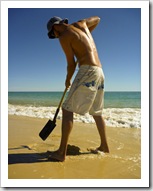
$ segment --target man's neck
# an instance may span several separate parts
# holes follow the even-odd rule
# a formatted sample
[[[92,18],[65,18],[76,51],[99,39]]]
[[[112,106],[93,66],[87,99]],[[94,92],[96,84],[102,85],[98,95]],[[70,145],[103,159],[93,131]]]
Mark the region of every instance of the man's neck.
[[[58,24],[60,25],[55,25],[54,28],[55,30],[58,34],[60,36],[65,32],[68,26],[67,24]]]

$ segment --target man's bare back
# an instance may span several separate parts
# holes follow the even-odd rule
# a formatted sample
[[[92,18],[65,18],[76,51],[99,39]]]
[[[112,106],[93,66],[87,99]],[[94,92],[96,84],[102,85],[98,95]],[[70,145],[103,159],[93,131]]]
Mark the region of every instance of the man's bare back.
[[[73,59],[74,55],[77,59],[79,64],[79,66],[84,65],[89,65],[101,67],[101,64],[98,56],[96,47],[94,41],[90,32],[86,24],[86,21],[84,20],[77,22],[67,26],[66,30],[59,38],[61,45],[67,57],[68,63],[73,62],[75,61]],[[65,46],[69,46],[69,48],[65,48]],[[70,50],[71,48],[71,52]]]

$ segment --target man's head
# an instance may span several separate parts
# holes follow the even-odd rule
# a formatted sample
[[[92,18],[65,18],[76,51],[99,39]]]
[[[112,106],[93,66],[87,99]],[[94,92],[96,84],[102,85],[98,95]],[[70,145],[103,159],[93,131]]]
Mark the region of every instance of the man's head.
[[[54,24],[61,24],[65,23],[68,24],[68,19],[61,19],[60,17],[56,17],[56,16],[52,18],[48,21],[47,26],[48,32],[48,36],[51,40],[52,39],[56,38],[54,33],[53,28]]]

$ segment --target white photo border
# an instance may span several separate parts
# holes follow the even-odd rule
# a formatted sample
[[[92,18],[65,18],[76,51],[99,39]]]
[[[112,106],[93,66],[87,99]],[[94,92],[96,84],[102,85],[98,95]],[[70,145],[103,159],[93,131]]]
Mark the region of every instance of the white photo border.
[[[80,1],[1,1],[1,154],[1,187],[66,187],[85,187],[145,187],[149,187],[149,76],[149,12],[149,1],[81,1],[81,3],[77,3]],[[141,179],[89,179],[53,179],[49,180],[39,179],[8,179],[8,160],[6,160],[8,155],[8,91],[7,87],[8,81],[8,8],[141,8],[141,101],[141,142]]]

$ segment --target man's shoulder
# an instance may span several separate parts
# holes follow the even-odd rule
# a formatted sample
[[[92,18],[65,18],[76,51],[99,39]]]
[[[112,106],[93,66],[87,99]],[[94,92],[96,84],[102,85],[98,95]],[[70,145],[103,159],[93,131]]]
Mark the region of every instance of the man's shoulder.
[[[86,23],[85,20],[79,20],[79,21],[72,23],[71,26],[78,27],[76,28],[81,27]]]

